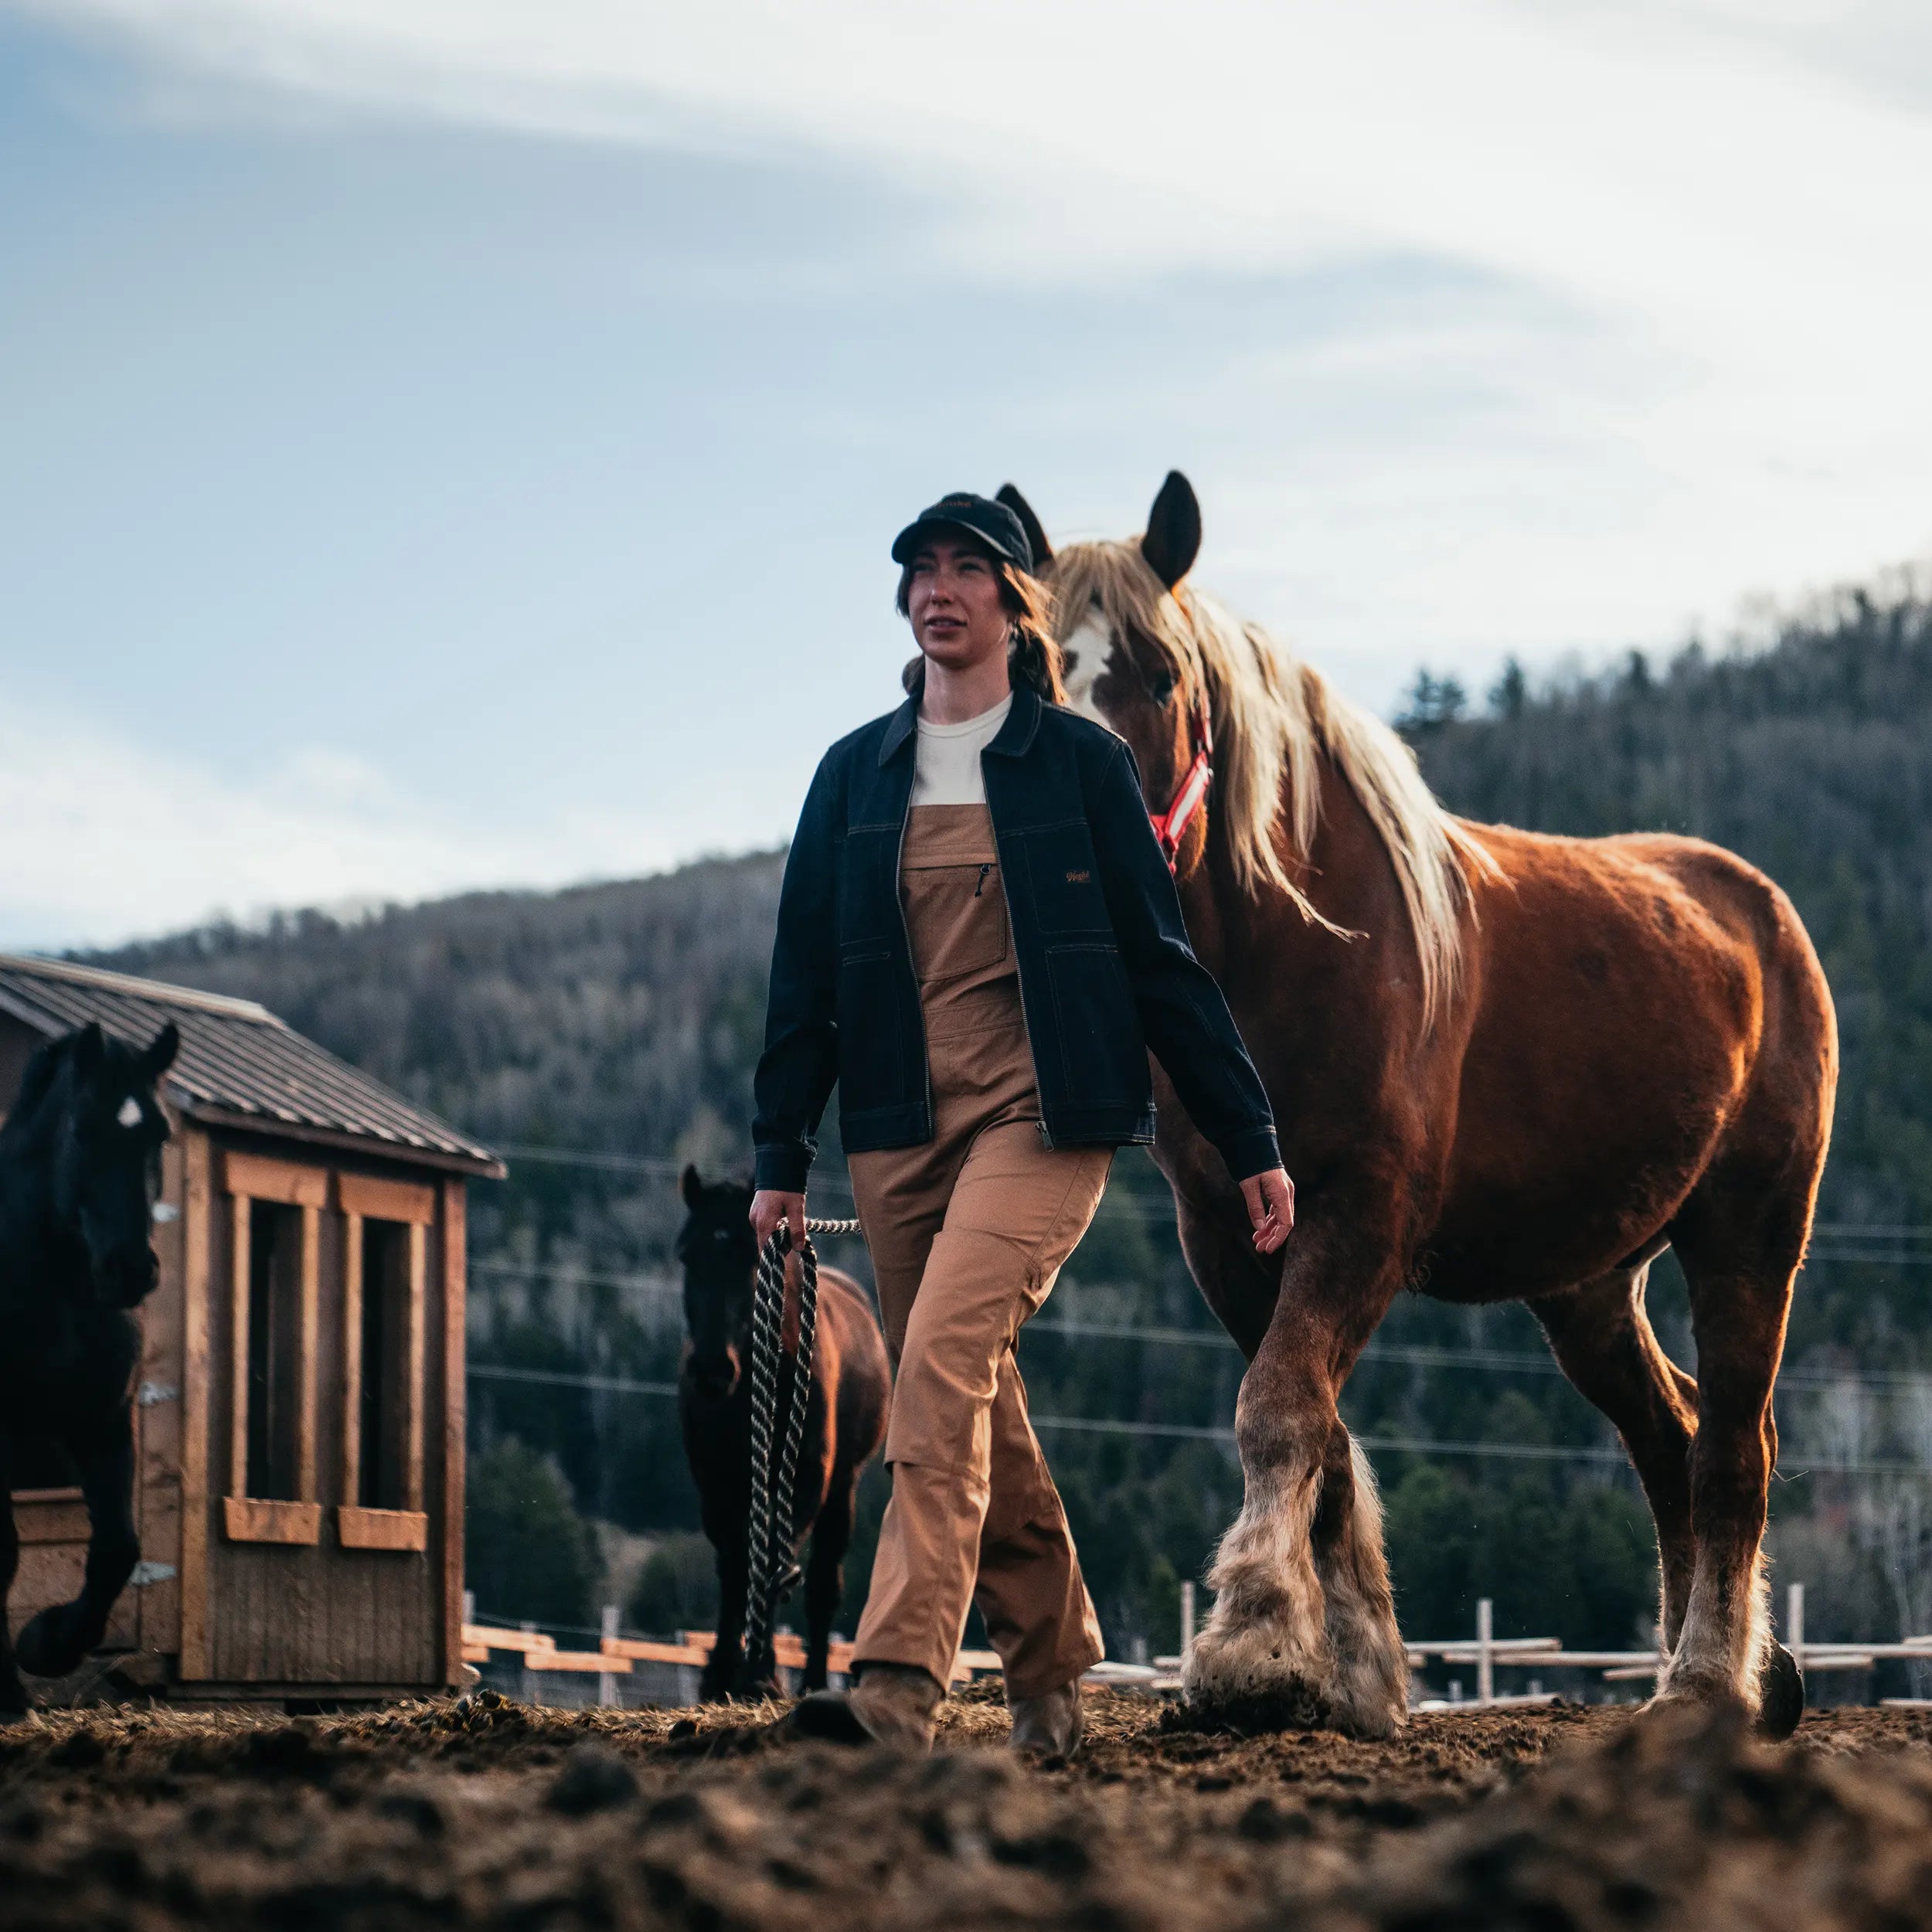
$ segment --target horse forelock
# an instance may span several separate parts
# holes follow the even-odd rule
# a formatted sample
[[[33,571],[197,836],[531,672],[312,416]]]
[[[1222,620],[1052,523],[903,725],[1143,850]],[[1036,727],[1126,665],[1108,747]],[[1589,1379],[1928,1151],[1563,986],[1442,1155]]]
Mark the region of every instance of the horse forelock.
[[[1287,896],[1306,918],[1335,930],[1287,872],[1277,834],[1285,828],[1288,852],[1303,864],[1310,861],[1319,824],[1322,762],[1326,758],[1353,791],[1390,855],[1417,948],[1426,1026],[1457,985],[1461,965],[1463,923],[1473,874],[1498,875],[1495,862],[1430,792],[1410,750],[1390,728],[1351,702],[1257,625],[1242,622],[1191,585],[1169,591],[1131,541],[1071,544],[1054,555],[1051,578],[1056,634],[1078,657],[1068,683],[1070,702],[1099,718],[1092,685],[1104,665],[1102,633],[1153,648],[1173,675],[1182,702],[1205,691],[1213,723],[1216,779],[1213,818],[1243,890],[1253,895],[1268,886]]]

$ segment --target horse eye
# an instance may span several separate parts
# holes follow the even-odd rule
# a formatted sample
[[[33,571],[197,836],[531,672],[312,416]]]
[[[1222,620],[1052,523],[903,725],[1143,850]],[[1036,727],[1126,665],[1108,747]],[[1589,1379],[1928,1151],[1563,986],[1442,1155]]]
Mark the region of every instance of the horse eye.
[[[123,1128],[131,1129],[140,1125],[142,1117],[142,1111],[138,1100],[131,1095],[123,1103],[115,1117],[118,1124]]]
[[[1175,688],[1176,680],[1172,675],[1162,674],[1155,677],[1149,683],[1149,694],[1157,705],[1165,706],[1171,699]]]

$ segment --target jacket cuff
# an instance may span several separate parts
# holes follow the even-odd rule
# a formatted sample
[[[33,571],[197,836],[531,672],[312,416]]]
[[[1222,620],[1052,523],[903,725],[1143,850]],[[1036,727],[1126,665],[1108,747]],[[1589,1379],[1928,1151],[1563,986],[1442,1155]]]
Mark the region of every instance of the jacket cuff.
[[[757,1145],[754,1158],[754,1185],[758,1191],[801,1192],[806,1191],[812,1157],[809,1150],[795,1142]]]
[[[1282,1166],[1277,1134],[1272,1126],[1244,1131],[1223,1144],[1221,1151],[1232,1176],[1238,1182]]]

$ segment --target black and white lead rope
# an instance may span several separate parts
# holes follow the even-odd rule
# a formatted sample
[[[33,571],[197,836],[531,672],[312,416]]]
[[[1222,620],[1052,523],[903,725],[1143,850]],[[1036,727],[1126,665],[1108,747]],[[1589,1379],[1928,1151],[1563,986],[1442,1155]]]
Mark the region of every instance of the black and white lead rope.
[[[815,1339],[818,1265],[811,1233],[856,1235],[861,1230],[857,1219],[828,1220],[808,1218],[801,1248],[798,1342],[774,1482],[771,1454],[777,1419],[779,1369],[785,1294],[785,1257],[791,1244],[789,1226],[781,1223],[760,1249],[753,1294],[750,1369],[751,1486],[745,1645],[745,1670],[754,1674],[763,1662],[778,1598],[795,1580],[796,1476],[809,1402]]]

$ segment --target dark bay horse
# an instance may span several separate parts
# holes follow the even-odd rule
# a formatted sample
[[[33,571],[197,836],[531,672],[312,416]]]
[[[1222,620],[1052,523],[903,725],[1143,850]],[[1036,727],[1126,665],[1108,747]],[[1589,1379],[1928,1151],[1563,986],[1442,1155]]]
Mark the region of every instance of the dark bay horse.
[[[0,1137],[0,1723],[29,1709],[19,1669],[45,1678],[67,1675],[103,1641],[111,1608],[140,1557],[132,1509],[134,1470],[131,1407],[141,1338],[132,1314],[158,1278],[150,1234],[167,1126],[155,1097],[155,1083],[174,1060],[179,1040],[171,1023],[144,1049],[133,1049],[92,1024],[41,1047],[29,1061]],[[10,1645],[5,1609],[19,1560],[10,1473],[20,1451],[46,1441],[59,1444],[77,1466],[90,1519],[90,1539],[82,1590],[73,1601],[41,1611]]]
[[[1401,741],[1269,639],[1185,584],[1202,535],[1194,492],[1174,472],[1157,496],[1144,537],[1049,550],[1036,515],[1009,486],[1053,588],[1071,699],[1128,741],[1153,811],[1165,813],[1211,730],[1213,787],[1182,835],[1175,864],[1190,935],[1221,983],[1270,1094],[1298,1196],[1299,1225],[1281,1258],[1265,1264],[1253,1254],[1239,1192],[1163,1081],[1156,1155],[1174,1190],[1185,1256],[1206,1298],[1249,1358],[1236,1417],[1246,1498],[1212,1569],[1216,1607],[1185,1666],[1189,1699],[1284,1722],[1315,1715],[1363,1735],[1383,1734],[1403,1719],[1406,1687],[1372,1472],[1338,1417],[1337,1393],[1397,1292],[1407,1287],[1459,1304],[1521,1299],[1536,1314],[1565,1374],[1619,1429],[1654,1512],[1660,1553],[1664,1700],[1737,1699],[1782,1736],[1802,1712],[1802,1682],[1770,1632],[1760,1547],[1777,1444],[1771,1393],[1830,1131],[1838,1063],[1833,1005],[1815,951],[1788,899],[1767,876],[1726,850],[1679,836],[1560,838],[1458,821],[1434,800]],[[1669,1246],[1689,1281],[1698,1377],[1666,1359],[1645,1311],[1647,1270]]]
[[[748,1219],[753,1189],[743,1182],[703,1183],[695,1166],[685,1168],[680,1189],[689,1214],[675,1250],[683,1266],[687,1342],[679,1375],[679,1409],[685,1447],[700,1498],[702,1527],[716,1553],[720,1594],[716,1641],[700,1683],[704,1701],[723,1700],[739,1687],[764,1687],[774,1674],[770,1656],[741,1660],[747,1600],[750,1492],[750,1326],[757,1252]],[[883,1336],[869,1298],[851,1276],[821,1264],[812,1381],[793,1505],[795,1551],[811,1537],[805,1577],[806,1691],[825,1688],[831,1627],[841,1596],[859,1474],[883,1442],[892,1384]],[[787,1413],[797,1338],[798,1260],[790,1259],[777,1414]]]

